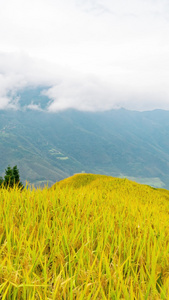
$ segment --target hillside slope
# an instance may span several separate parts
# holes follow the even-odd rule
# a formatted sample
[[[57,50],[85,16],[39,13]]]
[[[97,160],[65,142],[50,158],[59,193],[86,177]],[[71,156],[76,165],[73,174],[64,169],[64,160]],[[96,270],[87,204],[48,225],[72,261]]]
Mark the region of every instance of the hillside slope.
[[[86,299],[124,299],[128,300],[143,299],[169,299],[169,274],[168,270],[169,262],[168,252],[169,248],[169,225],[168,221],[169,207],[169,190],[155,189],[145,185],[138,184],[127,179],[114,178],[107,176],[88,174],[78,174],[57,183],[50,188],[38,189],[25,189],[21,192],[16,189],[10,190],[0,189],[0,288],[0,296],[7,300],[12,300],[28,299],[77,299],[81,300]]]
[[[156,197],[162,197],[167,200],[169,201],[169,191],[165,189],[158,188],[154,188],[148,185],[140,184],[137,183],[133,181],[126,178],[123,179],[110,176],[93,174],[75,174],[75,175],[55,183],[51,188],[55,190],[59,188],[60,189],[76,189],[85,188],[91,190],[96,190],[100,193],[109,193],[115,191],[119,194],[131,197],[138,197],[138,195],[140,199],[144,199],[144,202],[147,198],[147,194],[150,194]]]
[[[42,111],[33,111],[29,110],[21,111],[0,111],[0,157],[1,161],[0,170],[0,176],[4,175],[4,170],[9,163],[12,166],[17,164],[21,174],[21,178],[23,182],[26,180],[37,185],[47,183],[51,186],[54,182],[80,172],[103,174],[114,176],[130,178],[138,182],[145,183],[157,187],[169,188],[169,112],[165,111],[137,112],[121,109],[111,111],[94,113],[69,110],[53,114]]]

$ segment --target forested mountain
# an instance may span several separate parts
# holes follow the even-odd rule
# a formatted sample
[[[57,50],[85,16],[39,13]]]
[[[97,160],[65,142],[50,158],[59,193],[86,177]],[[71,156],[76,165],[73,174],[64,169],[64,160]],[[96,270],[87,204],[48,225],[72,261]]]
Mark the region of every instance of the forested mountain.
[[[12,165],[17,165],[20,171],[21,179],[25,184],[25,180],[37,185],[46,183],[48,181],[49,185],[64,178],[81,172],[107,174],[108,175],[123,177],[128,177],[142,183],[146,183],[155,186],[169,188],[169,112],[160,110],[145,112],[128,111],[124,109],[114,110],[102,112],[84,112],[72,110],[67,110],[56,113],[26,109],[13,111],[12,110],[0,111],[0,176],[4,175],[4,171],[8,164]],[[43,101],[44,109],[46,100],[44,96]]]

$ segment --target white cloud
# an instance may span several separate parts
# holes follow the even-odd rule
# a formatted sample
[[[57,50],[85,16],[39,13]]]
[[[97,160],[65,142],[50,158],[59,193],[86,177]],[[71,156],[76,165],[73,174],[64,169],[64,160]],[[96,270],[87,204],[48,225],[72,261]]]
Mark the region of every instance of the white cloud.
[[[19,103],[19,99],[16,92],[25,88],[35,88],[39,86],[50,86],[59,82],[61,75],[62,77],[62,72],[65,72],[64,68],[57,67],[45,62],[40,60],[34,59],[24,53],[0,53],[0,109],[20,109]],[[28,108],[35,109],[36,107],[32,104],[30,98],[30,104]]]
[[[52,101],[48,109],[53,111],[70,107],[86,110],[99,110],[113,108],[121,106],[132,109],[138,109],[169,108],[169,97],[168,76],[169,70],[169,21],[169,3],[165,0],[65,0],[61,1],[49,0],[33,0],[17,1],[8,0],[4,1],[0,0],[1,7],[0,14],[0,38],[1,42],[0,65],[0,109],[12,107],[19,108],[19,103],[15,97],[16,91],[29,86],[50,86],[46,93]]]
[[[32,103],[28,105],[27,104],[26,109],[28,109],[38,111],[42,111],[41,107],[39,106],[41,105],[34,104]]]

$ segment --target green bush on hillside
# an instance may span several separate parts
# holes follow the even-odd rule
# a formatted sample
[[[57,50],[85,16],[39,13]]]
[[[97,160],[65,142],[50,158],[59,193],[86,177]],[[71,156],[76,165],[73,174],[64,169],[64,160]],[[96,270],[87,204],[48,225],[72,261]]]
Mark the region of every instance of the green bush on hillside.
[[[9,188],[14,188],[12,187],[17,186],[22,189],[24,187],[21,181],[20,180],[19,170],[16,164],[12,169],[8,164],[7,170],[6,168],[5,173],[4,180],[1,176],[0,179],[0,186],[4,186],[6,188],[11,187]]]

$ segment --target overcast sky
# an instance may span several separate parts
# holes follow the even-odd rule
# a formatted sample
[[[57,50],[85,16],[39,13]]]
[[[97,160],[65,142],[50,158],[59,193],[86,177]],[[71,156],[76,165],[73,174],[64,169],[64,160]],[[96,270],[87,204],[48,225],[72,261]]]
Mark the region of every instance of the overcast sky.
[[[169,109],[169,0],[163,0],[29,0],[0,0],[0,109],[12,107],[19,107],[19,100],[15,96],[17,91],[25,87],[46,86],[44,93],[52,100],[47,110],[52,111],[68,108],[75,108],[85,110],[104,110],[123,107],[128,109],[145,110],[160,108]]]

